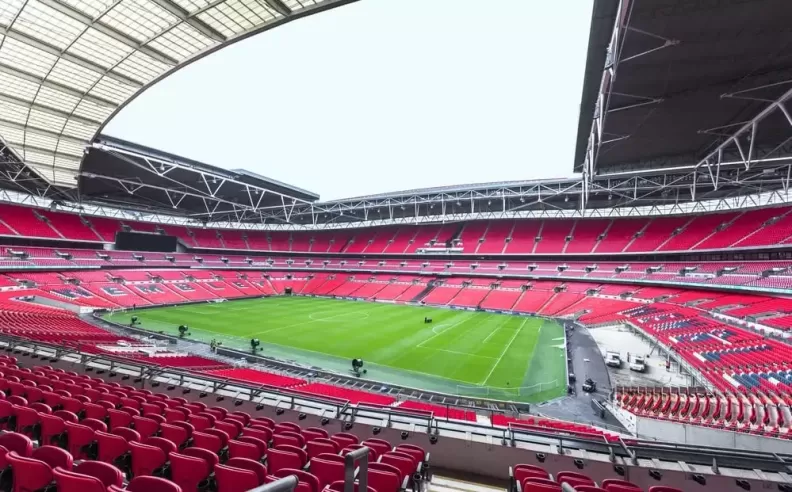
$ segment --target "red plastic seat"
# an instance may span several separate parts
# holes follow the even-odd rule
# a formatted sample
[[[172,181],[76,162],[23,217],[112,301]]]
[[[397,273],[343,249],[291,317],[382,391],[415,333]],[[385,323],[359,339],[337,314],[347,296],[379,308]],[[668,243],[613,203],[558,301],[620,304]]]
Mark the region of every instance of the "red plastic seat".
[[[16,433],[7,433],[0,435],[0,445],[9,452],[13,452],[22,457],[29,457],[32,455],[33,447],[32,441],[26,436]]]
[[[67,449],[75,459],[86,459],[88,456],[87,448],[92,444],[95,438],[95,431],[91,428],[87,426],[70,422],[65,422],[67,437]]]
[[[120,459],[130,450],[128,441],[122,436],[105,432],[97,431],[95,437],[97,444],[97,459],[101,462],[109,464],[120,464]]]
[[[368,469],[368,484],[378,492],[398,492],[402,486],[402,482],[397,474],[381,470],[373,469]]]
[[[244,458],[230,458],[224,465],[240,469],[248,470],[256,473],[259,483],[263,483],[267,475],[267,469],[263,464],[257,461]]]
[[[325,429],[318,427],[310,427],[302,430],[302,434],[306,441],[306,442],[314,439],[321,438],[329,438],[329,433]]]
[[[204,460],[209,466],[212,471],[215,465],[219,464],[219,458],[217,454],[205,449],[193,447],[191,447],[183,450],[180,454],[197,458]]]
[[[58,417],[62,419],[66,422],[78,423],[79,419],[77,415],[67,410],[57,410],[53,412],[53,416]]]
[[[304,438],[299,434],[293,432],[287,431],[281,431],[283,432],[273,434],[272,441],[274,446],[283,445],[290,445],[302,448],[305,444]]]
[[[268,447],[267,443],[258,438],[247,436],[240,436],[235,440],[256,446],[257,449],[262,457],[264,456]]]
[[[226,418],[234,418],[239,420],[243,423],[243,427],[249,425],[251,418],[250,414],[240,411],[233,411],[228,414]]]
[[[6,456],[7,462],[11,465],[13,472],[13,486],[12,490],[15,492],[34,492],[51,484],[54,478],[51,467],[45,462],[35,459],[20,456],[14,452],[9,452]]]
[[[52,473],[59,492],[106,492],[107,488],[100,480],[94,477],[58,468],[53,469]]]
[[[556,477],[556,481],[560,484],[567,483],[573,487],[582,486],[595,486],[595,482],[591,478],[586,475],[580,473],[574,472],[563,471],[558,473]]]
[[[379,456],[393,450],[393,446],[387,441],[381,439],[375,438],[371,438],[362,442],[361,444],[368,447],[373,450],[377,451],[377,456]]]
[[[292,432],[300,434],[302,432],[302,428],[298,424],[291,422],[280,422],[275,425],[273,432],[275,434],[286,431],[287,432]]]
[[[628,481],[617,479],[606,479],[601,482],[601,487],[609,492],[643,492],[642,488]]]
[[[40,420],[38,412],[31,408],[16,406],[13,409],[16,420],[15,431],[23,434],[29,437],[33,437],[34,429],[38,425]]]
[[[108,410],[104,406],[92,403],[83,403],[82,406],[83,406],[85,418],[95,419],[101,421],[105,419],[107,415]]]
[[[345,468],[344,464],[335,461],[331,461],[320,458],[313,458],[310,463],[310,472],[319,480],[321,489],[329,484],[339,480],[343,481]]]
[[[265,442],[269,443],[272,439],[272,430],[262,427],[258,428],[250,427],[243,430],[243,436],[255,437]]]
[[[258,446],[254,444],[244,442],[235,440],[230,440],[228,444],[229,456],[232,458],[239,457],[259,461],[263,455]]]
[[[132,479],[125,489],[129,492],[182,492],[179,486],[173,482],[160,477],[146,476],[137,476]],[[114,492],[112,485],[109,489]]]
[[[66,470],[71,470],[73,465],[73,458],[67,451],[55,446],[42,446],[34,450],[31,455],[31,458],[47,463],[51,468],[60,467]]]
[[[309,457],[312,458],[316,457],[323,453],[336,454],[340,452],[340,447],[338,443],[329,439],[319,438],[308,442],[306,445],[306,449]]]
[[[74,467],[73,472],[81,474],[91,476],[101,481],[106,488],[112,485],[122,486],[123,482],[123,473],[117,468],[115,466],[97,461],[83,461]]]
[[[609,492],[599,487],[593,486],[583,485],[578,486],[574,487],[575,492]]]
[[[298,454],[290,451],[272,448],[269,448],[266,453],[268,465],[271,473],[275,473],[282,468],[292,468],[301,469],[305,464],[305,463]]]
[[[551,479],[551,475],[545,470],[539,466],[533,465],[520,464],[513,467],[513,476],[515,483],[522,484],[525,479],[530,478],[540,478]]]
[[[261,483],[256,473],[252,471],[219,464],[215,466],[215,478],[217,485],[217,492],[246,492],[261,485]]]
[[[108,409],[107,413],[109,417],[109,426],[112,430],[119,427],[130,428],[133,422],[132,417],[129,413],[121,410]]]
[[[345,484],[343,480],[339,480],[341,481],[336,481],[328,485],[326,490],[330,492],[345,492]],[[354,485],[354,492],[359,492],[359,482],[355,480]],[[378,492],[377,490],[370,486],[367,486],[367,492]]]
[[[155,471],[162,467],[167,461],[167,457],[164,451],[158,447],[149,445],[142,444],[135,442],[129,443],[131,458],[131,469],[133,476],[137,477],[142,476],[148,476],[153,475]]]
[[[64,420],[58,416],[41,414],[40,417],[40,443],[44,445],[60,443],[65,443],[66,429]]]
[[[388,452],[380,457],[380,462],[392,465],[399,469],[402,472],[403,476],[411,476],[416,470],[416,464],[408,458],[399,455],[393,452]]]
[[[299,469],[294,469],[284,468],[274,473],[273,476],[280,478],[284,478],[293,475],[297,476],[300,484],[306,484],[310,487],[308,492],[321,492],[322,489],[320,480],[312,473]]]
[[[275,428],[275,424],[274,420],[267,417],[257,417],[252,419],[249,423],[250,426],[261,425],[271,430]]]
[[[345,447],[341,452],[341,456],[346,456],[349,452],[366,447],[361,444],[352,445]],[[369,450],[369,461],[377,461],[379,454],[376,450],[372,448],[368,448]]]
[[[169,456],[172,452],[176,452],[178,448],[175,444],[167,439],[160,437],[153,436],[148,438],[143,442],[145,445],[154,446],[160,448],[164,452],[166,456]]]
[[[85,418],[79,423],[90,428],[96,431],[100,431],[107,432],[108,429],[106,424],[102,420],[91,418]]]
[[[674,487],[659,485],[661,486],[653,486],[649,488],[648,492],[683,492],[683,490]]]
[[[143,440],[140,434],[136,431],[132,429],[123,427],[113,428],[112,433],[123,438],[128,442],[142,442]]]
[[[187,430],[181,427],[175,425],[167,424],[160,424],[160,433],[161,437],[168,439],[179,447],[180,447],[189,439],[190,435]]]
[[[212,427],[213,423],[208,417],[199,415],[190,415],[186,421],[194,426],[195,430],[199,431],[203,431]]]
[[[233,439],[240,435],[243,428],[241,422],[231,421],[216,421],[214,428],[223,431],[228,435],[229,439]]]
[[[154,420],[148,418],[137,416],[133,416],[132,418],[134,426],[134,430],[138,432],[143,439],[154,435],[158,433],[160,424]]]
[[[193,446],[209,450],[217,454],[223,447],[221,439],[215,435],[197,431],[193,433]]]
[[[522,492],[563,492],[560,484],[549,479],[541,478],[526,478],[522,484]]]
[[[354,444],[359,444],[359,440],[357,436],[353,434],[347,433],[336,433],[329,438],[339,444],[339,448],[342,449],[347,446]]]
[[[185,492],[196,492],[200,484],[206,480],[212,472],[213,466],[208,463],[203,459],[174,452],[170,454],[170,461],[171,479]]]

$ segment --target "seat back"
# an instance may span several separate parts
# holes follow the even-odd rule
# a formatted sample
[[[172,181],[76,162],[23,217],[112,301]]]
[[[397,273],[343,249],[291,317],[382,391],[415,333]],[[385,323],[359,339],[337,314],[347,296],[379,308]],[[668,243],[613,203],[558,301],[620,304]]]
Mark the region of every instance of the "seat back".
[[[292,422],[281,422],[276,424],[273,430],[275,434],[285,431],[299,433],[303,432],[299,425]]]
[[[340,450],[338,443],[329,439],[320,438],[310,441],[306,444],[306,448],[309,458],[314,458],[324,453],[337,454]]]
[[[25,457],[30,457],[32,453],[33,445],[32,441],[26,436],[16,433],[6,433],[1,435],[0,436],[0,445],[10,452],[15,452],[18,456]]]
[[[85,418],[80,421],[80,425],[81,424],[90,428],[96,431],[100,431],[107,432],[108,428],[106,424],[101,420],[93,418]]]
[[[259,452],[261,456],[264,456],[268,447],[267,443],[260,439],[254,437],[248,436],[240,436],[235,440],[242,442],[250,444],[255,445]]]
[[[73,462],[73,457],[65,450],[55,446],[47,445],[35,449],[31,454],[31,458],[44,462],[52,468],[60,467],[66,470],[72,470]]]
[[[345,468],[343,463],[327,460],[320,458],[315,458],[311,460],[310,467],[310,472],[319,479],[320,487],[322,488],[338,480],[344,481],[344,472]]]
[[[308,441],[319,438],[329,438],[329,433],[325,429],[318,427],[310,427],[302,430],[302,434],[306,441]]]
[[[412,456],[419,462],[424,462],[426,458],[426,453],[424,449],[416,445],[410,444],[401,444],[397,446],[395,450],[399,452],[403,452]]]
[[[119,458],[129,451],[129,445],[127,440],[121,436],[100,431],[96,431],[95,436],[98,450],[97,459],[101,462],[111,464],[115,464]]]
[[[67,435],[67,449],[72,456],[76,459],[84,459],[88,457],[87,452],[84,448],[92,443],[95,438],[95,431],[90,427],[83,425],[69,422],[65,422],[65,424]]]
[[[649,488],[648,492],[683,492],[682,490],[674,487],[659,485],[661,486],[653,486]]]
[[[154,420],[144,417],[137,416],[133,416],[132,418],[134,426],[134,430],[138,432],[143,439],[154,435],[159,432],[159,423]]]
[[[304,464],[299,455],[290,451],[286,451],[273,448],[269,448],[266,453],[268,465],[271,473],[274,473],[283,468],[294,468],[298,469],[302,468]]]
[[[146,445],[135,442],[129,443],[131,458],[131,470],[134,477],[149,476],[153,474],[155,470],[163,466],[167,460],[167,458],[163,450],[155,446]]]
[[[628,481],[617,479],[606,479],[601,482],[601,487],[609,492],[643,492],[642,488]]]
[[[523,492],[563,492],[560,484],[549,479],[541,478],[528,478],[523,481],[522,486]]]
[[[94,477],[65,470],[57,467],[52,472],[59,492],[106,492],[106,486],[98,479]]]
[[[52,468],[43,461],[20,456],[14,452],[10,452],[6,455],[6,459],[13,469],[13,492],[34,492],[50,484],[53,481]]]
[[[194,447],[190,447],[183,450],[180,454],[201,459],[207,463],[211,472],[214,468],[219,462],[219,456],[215,453],[205,449],[201,448]]]
[[[127,492],[181,492],[180,487],[171,481],[159,477],[147,476],[135,476],[126,487]]]
[[[252,471],[252,472],[256,473],[259,483],[263,483],[267,475],[267,469],[263,464],[255,460],[244,458],[231,458],[224,464],[231,467]]]
[[[148,437],[144,442],[146,445],[158,447],[168,456],[173,452],[177,451],[176,445],[172,442],[168,440],[161,437]]]
[[[368,471],[368,485],[378,492],[398,492],[401,486],[401,481],[398,475],[394,473],[382,470],[370,469]]]
[[[202,459],[177,453],[170,453],[170,463],[171,479],[181,488],[183,492],[197,492],[199,484],[209,476],[211,472],[210,465]]]
[[[123,474],[119,469],[112,465],[96,461],[87,460],[80,463],[73,469],[74,472],[79,474],[91,476],[101,481],[106,488],[112,485],[122,486],[123,482]]]
[[[178,447],[180,447],[188,440],[189,436],[188,431],[183,428],[179,426],[168,424],[160,424],[160,436],[171,441]]]
[[[272,435],[272,441],[274,446],[283,445],[283,444],[290,445],[298,447],[302,447],[305,445],[303,437],[301,435],[291,432],[286,431]]]
[[[544,469],[538,466],[520,464],[514,466],[513,471],[515,481],[521,484],[527,478],[550,478],[550,474]]]
[[[392,450],[393,446],[388,442],[384,440],[375,438],[364,440],[361,444],[377,452],[377,457]]]
[[[259,479],[256,473],[252,471],[219,464],[215,466],[215,478],[217,485],[217,492],[246,492],[260,485]]]
[[[359,444],[359,440],[357,436],[353,434],[347,433],[336,433],[329,438],[339,444],[339,448],[342,449],[349,445],[355,444]]]
[[[248,443],[236,440],[230,440],[228,444],[229,456],[232,458],[245,458],[257,461],[260,460],[263,454],[255,444]]]
[[[233,439],[237,437],[241,433],[242,429],[242,424],[238,422],[228,421],[217,421],[214,428],[220,430],[224,432],[228,435],[229,439]]]
[[[403,476],[411,476],[415,470],[415,466],[413,462],[401,456],[395,455],[391,452],[385,454],[380,457],[380,462],[392,465],[399,469]]]
[[[292,475],[298,476],[299,484],[308,485],[309,489],[307,492],[321,492],[321,487],[319,479],[312,473],[299,469],[294,469],[284,468],[275,472],[274,476],[278,478],[283,478]]]
[[[560,484],[567,483],[573,487],[582,486],[594,486],[595,482],[591,478],[586,475],[580,473],[574,472],[563,471],[558,473],[556,477],[556,481]]]
[[[256,428],[250,427],[243,430],[243,436],[247,436],[259,438],[265,442],[270,442],[273,434],[271,430],[263,427]]]
[[[211,434],[197,431],[193,433],[193,446],[209,450],[216,453],[220,451],[223,447],[222,441],[218,436]]]
[[[123,427],[117,427],[112,430],[112,434],[119,436],[123,438],[128,442],[142,442],[141,435],[135,430],[129,428]]]

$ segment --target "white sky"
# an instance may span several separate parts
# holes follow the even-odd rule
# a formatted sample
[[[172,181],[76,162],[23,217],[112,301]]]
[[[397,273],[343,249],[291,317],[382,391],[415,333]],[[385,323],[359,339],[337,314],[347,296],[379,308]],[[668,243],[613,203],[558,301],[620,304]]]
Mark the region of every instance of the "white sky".
[[[418,188],[494,181],[564,177],[571,175],[592,6],[592,0],[362,0],[357,3],[292,22],[219,51],[183,69],[148,90],[122,111],[104,130],[107,134],[225,168],[243,168],[320,194],[323,200]]]

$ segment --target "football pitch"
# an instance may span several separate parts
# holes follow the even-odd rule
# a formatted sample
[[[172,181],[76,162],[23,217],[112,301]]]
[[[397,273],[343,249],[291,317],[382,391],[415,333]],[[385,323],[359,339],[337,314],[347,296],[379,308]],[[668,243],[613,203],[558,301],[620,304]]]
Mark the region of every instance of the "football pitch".
[[[367,372],[365,378],[374,381],[463,396],[529,402],[538,402],[564,395],[566,386],[566,362],[563,327],[553,321],[531,317],[394,304],[307,297],[273,297],[139,310],[135,313],[144,329],[178,335],[178,325],[188,325],[190,339],[205,342],[216,339],[226,347],[250,352],[250,338],[259,338],[263,355],[293,361],[349,375],[353,358],[363,358]],[[131,312],[110,314],[109,319],[119,323],[129,323]],[[432,318],[433,323],[424,323],[424,317]]]

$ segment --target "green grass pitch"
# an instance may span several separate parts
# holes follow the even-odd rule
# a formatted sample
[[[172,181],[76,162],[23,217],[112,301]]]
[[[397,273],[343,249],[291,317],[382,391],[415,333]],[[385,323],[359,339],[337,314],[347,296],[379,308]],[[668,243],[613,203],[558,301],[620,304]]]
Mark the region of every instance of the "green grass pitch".
[[[260,338],[264,354],[349,374],[351,358],[364,358],[369,380],[467,396],[534,402],[563,395],[566,387],[566,364],[563,327],[552,321],[539,318],[414,306],[308,297],[272,297],[268,298],[147,309],[136,312],[143,328],[175,335],[179,324],[189,325],[191,339],[207,342],[214,338],[223,342],[225,346],[250,351],[250,338]],[[128,324],[130,312],[112,314],[110,320]],[[424,324],[424,317],[431,317],[434,323]]]

